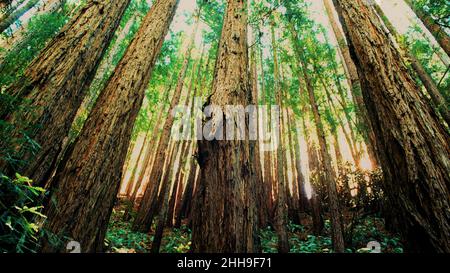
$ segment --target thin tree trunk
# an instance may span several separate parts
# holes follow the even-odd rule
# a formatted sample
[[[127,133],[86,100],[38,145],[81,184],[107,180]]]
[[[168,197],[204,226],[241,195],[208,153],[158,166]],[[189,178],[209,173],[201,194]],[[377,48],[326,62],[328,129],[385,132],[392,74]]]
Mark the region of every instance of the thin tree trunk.
[[[151,250],[152,253],[158,253],[160,248],[164,227],[167,221],[168,212],[169,208],[169,193],[173,180],[172,178],[174,169],[172,167],[174,164],[182,144],[183,143],[179,142],[174,144],[174,148],[173,149],[171,158],[167,167],[164,182],[161,188],[160,198],[163,200],[162,204],[158,214],[158,220],[153,241],[152,243]]]
[[[436,23],[435,19],[424,11],[423,9],[418,7],[414,4],[412,0],[404,0],[410,7],[425,26],[431,33],[439,44],[450,58],[450,38],[446,31],[443,27]]]
[[[299,211],[302,212],[306,212],[308,209],[308,198],[306,193],[305,180],[302,169],[302,162],[300,145],[298,139],[299,134],[298,129],[299,128],[295,128],[294,143],[295,157],[297,177],[297,184],[299,195]],[[291,124],[296,124],[293,116],[291,113],[290,117],[291,121]]]
[[[279,71],[279,67],[277,55],[277,51],[278,49],[275,36],[274,26],[272,21],[271,30],[271,35],[273,51],[274,67],[275,89],[277,103],[280,109],[279,126],[277,133],[278,144],[277,151],[277,177],[278,191],[275,212],[274,223],[278,238],[278,253],[288,253],[290,249],[286,227],[288,220],[286,189],[285,179],[283,173],[284,168],[283,153],[282,131],[283,119],[282,117],[283,113],[283,101]]]
[[[272,170],[271,151],[263,151],[264,159],[264,182],[267,194],[267,206],[268,222],[272,221],[273,202],[272,187]],[[266,98],[266,94],[264,82],[264,71],[263,52],[261,48],[259,52],[260,57],[261,71],[261,90],[263,106],[267,106]],[[271,110],[269,107],[268,111],[268,115],[264,114],[262,118],[263,128],[269,127],[269,123],[271,119],[271,115],[270,114]]]
[[[37,4],[40,0],[28,0],[28,2],[20,8],[11,13],[8,17],[4,18],[0,23],[0,33],[2,33],[22,16]]]
[[[259,117],[259,107],[258,84],[258,77],[256,63],[256,55],[255,50],[256,49],[252,48],[250,54],[250,70],[251,74],[252,94],[253,99],[252,103],[256,108],[255,118],[253,122],[257,121],[256,132],[256,139],[254,147],[252,147],[251,155],[254,159],[255,163],[256,180],[256,184],[258,195],[258,200],[259,212],[258,216],[259,222],[259,226],[263,227],[267,226],[268,218],[268,211],[267,204],[268,194],[263,179],[261,160],[260,147],[259,143],[260,139]]]
[[[137,34],[100,95],[79,136],[67,153],[55,177],[57,189],[54,193],[46,214],[48,218],[44,228],[53,233],[66,236],[81,243],[81,252],[97,252],[102,250],[105,235],[115,198],[119,189],[123,166],[130,140],[134,123],[141,105],[157,58],[178,4],[178,0],[156,0],[144,20]],[[42,251],[46,252],[57,251],[62,251],[64,246],[54,248],[45,240]]]
[[[181,145],[181,153],[179,161],[178,168],[175,175],[175,181],[173,184],[172,194],[171,195],[167,215],[167,221],[166,226],[171,227],[173,226],[173,217],[177,195],[177,190],[181,187],[178,185],[182,184],[181,177],[183,166],[184,160],[187,156],[189,151],[190,146],[188,140],[184,139]],[[194,109],[194,102],[197,92],[197,88],[193,91],[195,81],[200,77],[201,69],[201,64],[202,58],[200,58],[200,63],[196,75],[194,74],[195,70],[195,65],[192,72],[190,84],[188,89],[186,98],[185,103],[185,107],[190,106],[190,113],[192,113]]]
[[[304,79],[306,83],[306,87],[316,127],[320,150],[319,150],[322,162],[323,173],[322,173],[328,194],[330,213],[331,217],[332,237],[333,247],[336,252],[341,253],[345,251],[341,220],[341,216],[340,212],[335,179],[330,156],[327,149],[327,144],[324,129],[314,91],[314,88],[307,70],[308,65],[304,57],[303,49],[299,46],[295,46]],[[293,25],[291,25],[291,30],[294,36],[294,43],[299,40]]]
[[[436,84],[432,78],[425,69],[416,57],[407,49],[405,51],[406,56],[410,61],[412,67],[421,81],[428,93],[435,107],[439,111],[447,125],[450,126],[450,110],[445,99],[440,92]],[[392,24],[391,24],[381,8],[376,2],[370,2],[379,16],[382,20],[384,24],[397,42],[399,37],[398,34]]]
[[[132,174],[129,180],[128,181],[126,189],[126,197],[129,198],[131,197],[133,188],[134,184],[136,175],[142,155],[145,149],[145,146],[148,150],[150,148],[146,146],[148,139],[148,133],[146,133],[144,139],[144,140],[140,149],[134,166],[133,167]]]
[[[303,126],[305,134],[305,138],[307,145],[308,160],[309,170],[309,181],[312,189],[310,202],[311,204],[311,210],[313,225],[313,231],[316,236],[322,234],[324,227],[324,221],[322,215],[322,206],[320,202],[321,198],[321,193],[319,190],[320,188],[319,167],[317,151],[312,142],[310,134],[310,129],[307,125],[305,121],[306,117],[302,117]],[[304,109],[303,113],[307,113],[306,109]]]

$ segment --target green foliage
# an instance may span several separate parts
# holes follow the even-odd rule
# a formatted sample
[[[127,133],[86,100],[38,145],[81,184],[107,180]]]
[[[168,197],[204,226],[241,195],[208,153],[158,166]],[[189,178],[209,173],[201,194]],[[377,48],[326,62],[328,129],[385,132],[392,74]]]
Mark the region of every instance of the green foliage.
[[[136,252],[140,253],[147,252],[152,240],[152,236],[144,233],[136,232],[131,231],[131,221],[127,222],[123,222],[122,219],[123,213],[118,211],[114,210],[109,225],[105,240],[105,244],[107,248],[111,252]]]
[[[153,239],[153,235],[139,232],[135,232],[131,230],[131,226],[132,220],[125,222],[122,220],[124,211],[119,209],[113,211],[106,236],[105,243],[109,252],[128,253],[146,253],[150,251],[151,246]],[[186,226],[182,226],[181,228],[168,231],[165,232],[163,238],[160,250],[163,253],[185,253],[189,251],[191,243],[191,231]],[[155,230],[156,226],[152,226],[152,230]]]
[[[376,241],[380,243],[382,253],[403,253],[403,248],[398,236],[393,236],[385,231],[384,227],[384,223],[382,219],[374,217],[366,217],[359,222],[355,227],[352,239],[352,244],[348,245],[345,252],[350,253],[357,253],[370,252],[367,248],[367,244],[372,241]],[[330,220],[325,220],[324,234],[318,236],[309,234],[310,229],[304,226],[289,223],[287,227],[291,253],[332,253],[331,229]],[[260,230],[259,235],[263,253],[277,253],[277,236],[275,231],[269,226]]]
[[[381,218],[369,217],[362,220],[355,228],[352,240],[352,251],[361,252],[365,252],[368,242],[375,241],[379,242],[381,245],[381,253],[403,253],[403,247],[400,240],[397,236],[393,236],[385,232],[383,228],[384,226],[384,222]]]
[[[400,42],[404,47],[409,49],[411,53],[417,58],[424,68],[427,73],[431,76],[434,81],[447,102],[450,103],[450,73],[449,68],[446,64],[445,57],[441,50],[439,45],[430,43],[431,42],[419,25],[415,25],[410,28],[406,34],[400,37]],[[416,76],[416,81],[419,85],[423,85]],[[426,0],[418,2],[427,2]],[[447,15],[447,20],[450,20],[449,18]]]
[[[19,252],[17,253],[30,252],[35,252],[38,246],[39,234],[39,223],[46,217],[41,213],[43,206],[37,205],[45,192],[45,190],[39,187],[32,186],[32,181],[26,177],[16,174],[15,178],[11,178],[4,175],[0,176],[0,252],[4,253]]]
[[[27,28],[23,31],[24,39],[10,51],[6,53],[3,61],[0,65],[0,86],[4,88],[11,84],[21,76],[28,65],[44,47],[48,41],[56,35],[61,27],[67,22],[68,18],[65,12],[56,12],[34,17],[30,20]],[[4,49],[0,49],[1,52]]]
[[[436,24],[438,24],[446,28],[450,28],[450,6],[448,0],[413,0],[413,5],[423,11],[434,19]]]
[[[191,230],[184,226],[182,228],[178,229],[173,229],[173,231],[164,238],[164,244],[162,245],[161,252],[166,253],[186,253],[190,250],[191,242]]]
[[[16,113],[14,124],[3,119],[0,119],[0,162],[4,162],[11,171],[12,173],[26,164],[23,160],[21,160],[23,153],[29,152],[33,153],[40,149],[40,145],[30,137],[38,125],[29,125],[24,115],[27,113],[33,114],[27,101],[25,101],[21,104],[17,103],[17,99],[8,94],[0,93],[0,116],[7,115],[12,112]],[[16,148],[20,146],[20,150]]]

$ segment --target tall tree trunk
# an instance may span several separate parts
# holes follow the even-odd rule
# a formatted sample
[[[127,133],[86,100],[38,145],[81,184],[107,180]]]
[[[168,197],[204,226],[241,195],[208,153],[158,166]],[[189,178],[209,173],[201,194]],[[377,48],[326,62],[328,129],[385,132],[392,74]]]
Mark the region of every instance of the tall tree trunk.
[[[344,245],[343,234],[341,228],[340,213],[339,209],[339,205],[336,188],[336,182],[333,176],[333,170],[330,156],[327,150],[327,144],[324,130],[315,96],[314,91],[312,85],[307,83],[307,87],[310,101],[315,122],[319,143],[323,167],[323,174],[328,191],[328,195],[330,212],[331,216],[332,232],[332,237],[333,247],[335,251],[340,253],[344,252]],[[307,77],[305,73],[305,80]],[[304,69],[307,67],[305,65]]]
[[[273,180],[272,177],[272,170],[271,151],[263,151],[264,159],[264,178],[265,190],[267,193],[267,204],[268,222],[272,221],[273,202],[272,187]],[[264,71],[263,50],[260,48],[259,53],[261,69],[261,88],[262,100],[263,106],[267,107],[266,96],[266,92],[264,82]],[[269,107],[268,113],[264,113],[262,117],[262,125],[264,129],[265,133],[267,128],[269,127],[269,123],[271,119],[271,110]]]
[[[181,226],[181,222],[183,218],[188,216],[189,209],[191,205],[195,181],[196,174],[198,167],[198,166],[194,158],[191,158],[191,164],[188,178],[186,184],[185,190],[183,194],[179,212],[176,219],[175,224],[174,226],[177,228]]]
[[[116,0],[107,2],[90,1],[79,12],[44,49],[25,71],[24,76],[8,89],[5,93],[14,94],[20,102],[28,108],[27,113],[10,113],[6,120],[13,123],[20,122],[24,118],[30,131],[28,135],[41,146],[35,154],[24,147],[20,147],[22,155],[20,159],[29,163],[14,169],[33,180],[36,185],[45,186],[56,168],[58,156],[61,152],[64,140],[69,133],[72,123],[85,95],[86,91],[94,76],[96,69],[120,22],[122,16],[130,1],[123,1]]]
[[[160,124],[163,117],[164,110],[170,93],[171,85],[165,93],[165,96],[160,106],[163,111],[159,111],[156,121],[152,130],[151,136],[151,140],[145,153],[143,161],[143,165],[139,173],[138,180],[137,178],[136,184],[133,188],[132,196],[129,199],[129,204],[126,209],[123,218],[124,221],[128,221],[131,217],[130,213],[133,211],[136,201],[138,193],[148,169],[151,169],[152,161],[152,156],[156,152],[150,147],[155,147],[158,143],[158,133],[160,129]]]
[[[159,187],[161,180],[163,169],[161,165],[162,161],[158,161],[157,164],[153,165],[149,178],[148,183],[139,207],[138,213],[134,222],[133,223],[133,230],[144,232],[146,232],[150,229],[153,219],[155,211],[154,209],[157,201],[157,190]],[[178,104],[180,100],[182,91],[184,86],[184,82],[191,58],[192,50],[197,27],[191,35],[189,44],[185,53],[182,67],[178,75],[178,80],[174,95],[173,95],[170,106],[169,111],[172,111]],[[174,122],[174,116],[169,113],[164,124],[161,137],[157,149],[156,158],[163,158],[168,146],[170,139],[172,126]],[[195,71],[194,67],[193,71]]]
[[[55,177],[57,188],[52,199],[56,202],[51,202],[46,213],[48,218],[44,227],[51,232],[66,236],[80,242],[82,252],[102,251],[103,242],[115,198],[119,189],[122,170],[134,123],[141,105],[157,58],[178,4],[178,0],[156,0],[144,20],[135,38],[131,43],[127,51],[112,75],[89,116],[79,136],[67,153]],[[62,246],[55,248],[46,241],[43,245],[43,252],[62,251]]]
[[[397,220],[397,227],[408,250],[414,252],[450,252],[450,176],[450,159],[449,134],[440,122],[436,114],[421,93],[417,92],[418,88],[408,71],[397,49],[383,28],[381,22],[367,3],[362,0],[334,0],[350,45],[352,56],[359,69],[359,74],[365,86],[363,96],[369,112],[378,142],[378,149],[384,176],[384,189]]]
[[[260,118],[259,114],[258,77],[256,63],[256,53],[253,47],[250,51],[250,67],[252,90],[252,97],[253,99],[252,104],[257,107],[255,115],[256,120],[257,124],[256,129],[256,139],[255,144],[251,151],[251,157],[253,157],[255,162],[256,181],[256,185],[258,194],[258,200],[259,214],[258,212],[259,226],[263,227],[267,226],[268,218],[268,213],[267,202],[268,196],[267,189],[264,184],[262,170],[261,162],[260,139],[260,131],[259,124]]]
[[[273,21],[271,24],[271,35],[273,51],[274,67],[275,88],[276,100],[279,107],[280,108],[279,125],[276,138],[278,139],[277,156],[277,183],[278,187],[276,205],[274,219],[274,224],[278,238],[278,253],[286,253],[290,251],[288,237],[286,227],[288,220],[286,189],[285,179],[283,173],[284,168],[282,135],[282,127],[283,121],[282,117],[283,113],[283,101],[278,60],[277,51],[278,49],[275,36],[274,23]]]
[[[297,185],[299,196],[298,195],[299,201],[298,199],[299,205],[299,213],[305,212],[308,208],[308,198],[306,193],[305,182],[305,178],[303,174],[302,167],[301,151],[300,146],[298,139],[299,132],[295,125],[297,124],[291,112],[290,114],[290,122],[292,126],[294,126],[295,133],[293,137],[293,145],[296,171],[297,173]]]
[[[344,67],[348,75],[347,79],[351,88],[351,94],[357,108],[357,117],[362,118],[359,123],[365,138],[370,159],[373,164],[377,166],[379,165],[377,156],[378,156],[376,149],[376,138],[374,133],[368,116],[367,109],[362,96],[361,84],[359,78],[356,66],[351,57],[349,49],[344,36],[337,22],[333,13],[333,6],[329,0],[323,0],[327,15],[338,43],[341,55],[345,65]]]
[[[139,151],[138,156],[136,160],[135,164],[133,167],[132,174],[127,183],[126,190],[125,189],[126,195],[126,197],[129,199],[131,197],[133,188],[135,187],[133,187],[135,184],[135,179],[138,168],[140,164],[141,158],[146,147],[148,149],[150,148],[146,146],[148,139],[148,133],[146,133],[141,147]],[[144,167],[143,165],[142,168]]]
[[[250,143],[247,132],[244,140],[198,140],[198,161],[200,168],[200,179],[196,194],[196,201],[192,225],[192,251],[197,252],[256,252],[260,249],[257,234],[258,217],[257,219],[255,188],[255,169],[250,154]],[[210,104],[221,107],[228,105],[240,105],[244,107],[250,104],[252,99],[248,65],[247,26],[247,1],[229,0],[224,19],[211,95],[209,99]],[[212,114],[208,121],[212,126],[212,133],[219,129],[226,133],[226,128],[217,128],[224,124],[213,122],[223,118],[233,120],[232,114],[225,112],[218,115]],[[246,133],[249,125],[246,121]],[[237,128],[227,128],[233,130]]]
[[[169,193],[173,180],[172,178],[174,169],[173,167],[182,144],[180,141],[174,144],[171,158],[168,163],[163,184],[160,191],[160,199],[162,200],[162,204],[158,214],[158,220],[153,241],[152,243],[151,250],[152,253],[158,253],[160,248],[164,227],[167,221],[168,212],[169,208]]]
[[[440,92],[436,84],[432,78],[425,69],[416,57],[407,49],[405,49],[405,53],[410,62],[413,69],[416,73],[419,78],[427,91],[435,107],[439,111],[447,125],[450,126],[450,110],[445,99]],[[368,3],[371,3],[387,28],[397,42],[399,37],[395,29],[388,19],[379,5],[376,2],[372,1]]]
[[[327,189],[330,213],[331,218],[332,236],[333,247],[336,252],[341,253],[345,251],[341,220],[341,216],[340,212],[335,179],[331,159],[327,149],[327,143],[324,129],[314,91],[314,87],[307,70],[308,66],[307,62],[305,59],[303,49],[299,46],[295,46],[296,49],[303,77],[306,83],[306,87],[316,127],[317,137],[318,135],[320,157],[322,161],[323,177]],[[291,29],[294,36],[294,43],[298,40],[298,36],[293,26],[291,24]]]
[[[180,187],[179,185],[182,185],[181,176],[185,161],[184,160],[188,155],[190,149],[189,141],[184,139],[181,144],[181,152],[176,173],[175,174],[175,181],[174,181],[167,214],[167,221],[166,226],[171,227],[173,226],[173,216],[175,208],[175,205],[177,197],[177,192]],[[201,64],[202,58],[200,58],[200,63],[198,66],[197,74],[195,76],[195,65],[192,71],[191,81],[187,92],[187,96],[185,102],[185,107],[190,107],[190,113],[192,113],[194,109],[194,104],[195,98],[197,94],[197,88],[193,91],[195,81],[200,77],[201,69]]]
[[[413,0],[404,0],[410,7],[425,26],[431,33],[439,44],[450,58],[450,38],[444,27],[443,27],[436,23],[435,19],[431,16],[424,10],[416,5]]]
[[[322,214],[322,206],[320,201],[322,198],[320,197],[321,193],[319,190],[320,187],[319,168],[318,156],[317,151],[312,142],[310,134],[310,126],[305,123],[306,117],[304,116],[302,117],[303,127],[304,133],[307,146],[308,159],[309,171],[309,180],[311,188],[311,200],[310,198],[312,220],[313,222],[313,231],[316,236],[321,235],[324,228],[324,222]],[[307,109],[304,109],[303,113],[307,113]]]
[[[300,190],[298,186],[299,185],[298,180],[298,174],[295,173],[298,169],[296,166],[296,162],[294,156],[295,145],[294,147],[292,120],[289,110],[286,110],[286,116],[285,116],[287,124],[288,140],[288,144],[290,163],[292,175],[292,201],[291,201],[294,220],[299,224],[301,218],[299,214],[301,207],[299,207]]]

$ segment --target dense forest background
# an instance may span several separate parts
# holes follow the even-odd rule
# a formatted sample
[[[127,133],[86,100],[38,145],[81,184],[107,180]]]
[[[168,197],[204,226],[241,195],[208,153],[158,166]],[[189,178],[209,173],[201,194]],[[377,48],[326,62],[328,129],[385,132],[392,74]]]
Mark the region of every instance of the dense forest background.
[[[228,252],[359,253],[379,251],[386,253],[419,252],[450,252],[450,150],[449,139],[450,111],[450,3],[446,0],[126,0],[96,1],[92,0],[0,0],[0,252],[67,252],[73,250],[71,241],[78,242],[82,252]],[[204,115],[201,108],[208,105],[279,106],[256,114],[257,139],[223,140],[201,138],[203,125],[212,124],[213,129],[219,129],[218,118],[235,120],[231,113]],[[173,136],[187,123],[188,138],[179,140]],[[172,109],[183,105],[187,115],[172,115]]]

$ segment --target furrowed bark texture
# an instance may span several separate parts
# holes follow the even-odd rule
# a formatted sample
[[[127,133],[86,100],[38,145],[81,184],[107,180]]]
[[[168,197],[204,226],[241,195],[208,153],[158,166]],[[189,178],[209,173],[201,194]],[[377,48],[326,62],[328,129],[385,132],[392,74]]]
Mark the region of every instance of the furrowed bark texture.
[[[431,76],[427,72],[418,59],[407,49],[405,49],[405,55],[409,60],[413,69],[416,73],[422,83],[427,91],[433,103],[436,108],[440,113],[445,122],[450,126],[450,110],[445,99],[440,92],[436,84]],[[385,25],[396,41],[400,38],[397,32],[394,27],[386,16],[381,8],[376,2],[370,1],[369,3],[373,6]]]
[[[367,143],[368,153],[373,164],[378,165],[378,161],[376,147],[376,139],[368,115],[366,106],[365,106],[361,91],[361,85],[356,67],[350,55],[350,52],[346,41],[344,35],[339,27],[334,15],[331,0],[323,0],[326,12],[338,43],[341,55],[344,62],[347,75],[347,79],[351,88],[352,97],[354,102],[357,107],[357,116],[359,120],[360,126],[363,125],[362,132],[365,136]]]
[[[123,167],[135,120],[142,103],[156,60],[178,4],[178,0],[157,0],[153,4],[149,12],[144,19],[137,34],[113,73],[87,120],[80,135],[65,157],[55,177],[57,188],[53,196],[55,202],[51,202],[50,207],[46,213],[48,217],[45,227],[49,231],[66,236],[80,242],[82,252],[98,252],[102,250],[105,233],[116,195],[119,190]],[[60,251],[62,249],[54,249],[48,242],[44,242],[43,252]]]
[[[174,121],[174,117],[170,112],[165,121],[160,141],[157,147],[156,159],[160,159],[153,166],[150,174],[147,186],[140,204],[137,216],[133,224],[133,229],[137,231],[146,232],[150,230],[153,219],[155,215],[155,208],[159,185],[160,185],[163,172],[162,157],[164,159],[171,136],[171,131]],[[173,95],[170,106],[169,111],[172,111],[178,104],[180,100],[182,91],[184,86],[184,82],[191,58],[191,54],[196,31],[194,30],[191,37],[187,51],[185,53],[183,64],[178,76],[178,80],[174,95]]]
[[[20,159],[29,162],[24,166],[20,166],[17,171],[33,180],[36,185],[44,186],[56,168],[56,162],[63,145],[63,141],[69,132],[73,121],[96,71],[97,67],[119,24],[122,16],[130,1],[113,0],[108,2],[91,1],[72,19],[27,68],[22,79],[9,88],[6,92],[17,96],[18,101],[24,99],[28,110],[23,117],[18,117],[19,113],[11,113],[7,120],[14,123],[24,118],[32,130],[28,135],[41,146],[35,155],[23,148],[23,155]]]
[[[195,204],[192,227],[192,248],[194,252],[259,252],[256,230],[258,222],[257,218],[254,174],[255,170],[250,155],[250,142],[246,133],[245,140],[199,140],[198,162],[201,169],[200,174],[200,180],[196,191]],[[245,107],[251,103],[252,99],[248,63],[247,40],[247,1],[235,0],[229,0],[224,20],[211,96],[209,100],[210,104],[222,107],[226,105],[241,105]],[[218,120],[228,118],[233,119],[232,114],[223,109],[223,114],[214,115],[208,120],[214,129],[227,131]],[[248,126],[246,121],[246,130]]]
[[[432,108],[421,94],[409,73],[397,49],[382,27],[381,22],[372,9],[363,0],[334,0],[351,47],[352,57],[360,69],[359,73],[365,87],[363,94],[377,138],[378,149],[385,180],[384,189],[396,217],[398,230],[401,234],[408,250],[412,252],[450,252],[450,157],[449,136]]]

